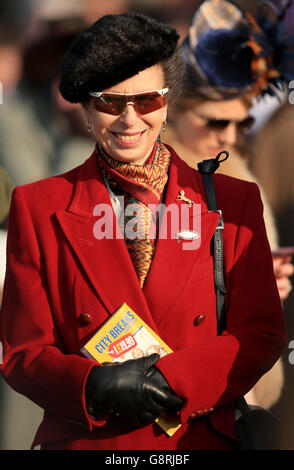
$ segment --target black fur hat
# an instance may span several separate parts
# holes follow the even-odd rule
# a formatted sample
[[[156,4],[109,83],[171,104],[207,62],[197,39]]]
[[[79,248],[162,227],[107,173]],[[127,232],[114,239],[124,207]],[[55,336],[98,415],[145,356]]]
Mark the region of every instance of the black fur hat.
[[[127,13],[116,15],[106,15],[84,31],[76,38],[65,55],[61,64],[60,90],[63,97],[70,102],[75,103],[84,101],[88,96],[88,91],[101,91],[129,78],[143,70],[169,58],[175,51],[179,37],[175,29],[150,17],[135,13]]]

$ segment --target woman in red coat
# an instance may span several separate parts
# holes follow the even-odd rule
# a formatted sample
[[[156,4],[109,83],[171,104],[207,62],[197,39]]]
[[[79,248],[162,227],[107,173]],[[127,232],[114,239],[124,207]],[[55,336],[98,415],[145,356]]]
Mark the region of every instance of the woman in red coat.
[[[8,261],[1,316],[1,340],[4,352],[2,373],[9,385],[44,408],[44,417],[33,444],[45,449],[232,449],[236,440],[234,401],[247,392],[280,356],[286,340],[284,319],[274,276],[270,251],[265,232],[259,191],[257,185],[220,175],[214,175],[215,189],[224,220],[223,232],[226,287],[227,328],[221,335],[217,335],[216,308],[211,240],[219,220],[219,212],[208,211],[201,175],[186,165],[171,148],[161,143],[159,135],[166,118],[168,104],[178,92],[178,79],[182,74],[182,59],[177,46],[178,36],[175,30],[143,15],[125,14],[104,17],[78,36],[62,62],[60,89],[66,100],[82,103],[89,127],[97,138],[97,145],[92,155],[80,166],[66,173],[15,189],[11,205],[8,240]],[[113,365],[99,363],[84,356],[80,349],[123,303],[127,303],[161,338],[174,351],[166,355],[155,354]],[[182,425],[169,437],[153,420],[162,415],[178,418]],[[174,214],[186,213],[186,226],[178,226]],[[130,211],[135,205],[136,229],[132,230]],[[195,240],[186,241],[187,233],[195,235]],[[162,218],[154,208],[163,207]]]

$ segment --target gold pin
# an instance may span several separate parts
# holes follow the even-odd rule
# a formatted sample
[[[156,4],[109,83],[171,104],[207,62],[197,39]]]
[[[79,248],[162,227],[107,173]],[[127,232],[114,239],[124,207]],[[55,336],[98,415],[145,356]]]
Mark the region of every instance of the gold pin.
[[[180,200],[188,203],[189,207],[193,207],[191,206],[195,203],[194,202],[185,196],[185,194],[184,190],[181,190],[179,193],[178,197],[177,195],[177,200]]]

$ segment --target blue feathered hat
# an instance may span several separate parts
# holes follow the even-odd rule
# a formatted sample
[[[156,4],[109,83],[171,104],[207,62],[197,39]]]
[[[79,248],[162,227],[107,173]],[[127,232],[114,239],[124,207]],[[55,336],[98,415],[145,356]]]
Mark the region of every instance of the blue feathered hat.
[[[186,64],[185,85],[185,95],[196,94],[214,100],[229,99],[243,95],[251,98],[268,94],[274,95],[278,89],[283,88],[283,83],[294,79],[294,36],[287,34],[285,23],[285,14],[292,1],[288,1],[286,5],[279,11],[271,1],[258,2],[256,18],[242,10],[231,1],[221,0],[206,0],[199,7],[192,20],[188,35],[183,42],[182,47]]]

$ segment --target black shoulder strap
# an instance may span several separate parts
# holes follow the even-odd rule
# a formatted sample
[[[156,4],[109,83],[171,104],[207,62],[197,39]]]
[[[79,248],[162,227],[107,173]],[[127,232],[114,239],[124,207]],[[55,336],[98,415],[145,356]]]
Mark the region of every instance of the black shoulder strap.
[[[205,160],[198,164],[198,169],[202,176],[207,199],[208,209],[210,211],[218,211],[220,214],[220,220],[214,234],[213,241],[214,269],[214,274],[217,308],[217,317],[218,335],[226,328],[225,315],[225,295],[226,293],[224,275],[223,250],[223,245],[222,230],[224,227],[222,212],[218,208],[213,179],[212,175],[223,161],[227,159],[230,154],[226,151],[222,151],[213,159]],[[227,155],[221,161],[220,158],[222,154]]]
[[[224,228],[224,224],[222,216],[222,212],[218,209],[217,202],[212,174],[216,171],[222,161],[224,161],[229,157],[229,153],[226,151],[222,151],[213,159],[205,160],[198,164],[198,170],[202,175],[207,201],[209,211],[214,211],[218,210],[220,213],[220,220],[214,234],[213,241],[214,267],[214,274],[217,308],[217,322],[218,336],[226,327],[225,298],[226,292],[224,279],[223,246],[222,229]],[[252,432],[254,426],[248,405],[244,397],[241,397],[234,403],[241,413],[241,415],[245,418],[243,430],[246,434],[248,449],[257,450],[261,448],[259,442],[257,433]],[[220,161],[220,156],[224,153],[226,157]]]

